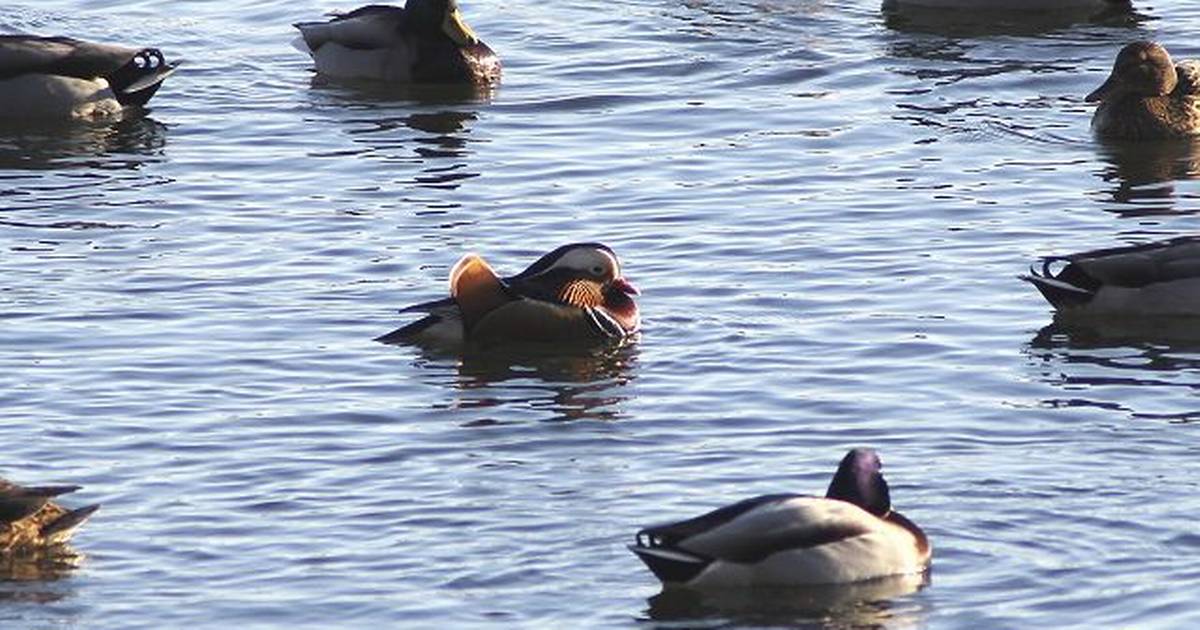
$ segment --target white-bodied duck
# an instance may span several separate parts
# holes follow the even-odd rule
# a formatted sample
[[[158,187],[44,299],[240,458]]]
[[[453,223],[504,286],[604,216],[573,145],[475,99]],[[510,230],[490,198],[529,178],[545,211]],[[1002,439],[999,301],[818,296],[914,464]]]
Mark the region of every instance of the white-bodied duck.
[[[1136,316],[1200,316],[1200,237],[1192,236],[1145,244],[1103,249],[1062,256],[1050,256],[1043,259],[1041,274],[1035,269],[1020,278],[1033,284],[1061,315]],[[1064,265],[1055,273],[1053,267],[1058,264]]]
[[[175,65],[167,62],[161,51],[155,48],[134,48],[83,41],[66,37],[45,37],[26,35],[0,35],[0,118],[102,118],[120,115],[125,107],[144,106],[155,93],[164,79],[174,71]]]
[[[65,509],[51,499],[78,490],[80,486],[71,485],[53,486],[22,486],[0,478],[0,553],[18,553],[66,543],[77,528],[98,509],[98,504],[72,510]]]
[[[304,22],[293,25],[302,33],[295,46],[311,55],[319,74],[339,79],[361,79],[401,84],[420,83],[449,83],[491,85],[500,81],[501,63],[495,53],[477,37],[462,17],[455,0],[408,0],[405,6],[370,5],[340,14],[325,22]]]
[[[928,568],[932,548],[922,529],[892,509],[888,485],[882,476],[880,459],[873,449],[855,448],[843,458],[824,497],[790,494],[774,494],[748,499],[688,520],[645,528],[636,534],[636,544],[628,546],[664,584],[702,588],[844,584],[896,575],[919,574]]]
[[[1162,45],[1149,41],[1138,41],[1127,45],[1118,53],[1112,72],[1105,82],[1086,97],[1086,101],[1100,103],[1092,119],[1092,129],[1100,137],[1119,140],[1157,140],[1200,135],[1200,62],[1189,60],[1176,64]]]
[[[452,269],[449,280],[451,297],[404,308],[401,313],[426,313],[422,318],[376,339],[385,343],[412,343],[459,347],[465,343],[475,344],[588,342],[621,339],[636,332],[640,325],[640,316],[634,297],[639,291],[622,276],[619,260],[611,248],[599,243],[576,243],[562,246],[543,256],[519,274],[501,279],[480,256],[472,254],[463,257]]]

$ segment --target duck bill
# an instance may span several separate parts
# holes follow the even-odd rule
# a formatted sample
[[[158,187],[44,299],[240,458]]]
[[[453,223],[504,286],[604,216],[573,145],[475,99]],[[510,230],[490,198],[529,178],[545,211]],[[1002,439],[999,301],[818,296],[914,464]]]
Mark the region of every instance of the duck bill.
[[[1114,77],[1110,76],[1104,83],[1085,97],[1085,102],[1101,102],[1110,98],[1118,92],[1120,84]]]
[[[443,32],[455,42],[461,46],[470,46],[478,43],[478,38],[462,17],[460,12],[456,7],[446,13],[442,26]]]
[[[619,277],[611,281],[610,286],[615,289],[627,295],[631,295],[635,296],[640,295],[640,291],[631,283],[623,277]]]

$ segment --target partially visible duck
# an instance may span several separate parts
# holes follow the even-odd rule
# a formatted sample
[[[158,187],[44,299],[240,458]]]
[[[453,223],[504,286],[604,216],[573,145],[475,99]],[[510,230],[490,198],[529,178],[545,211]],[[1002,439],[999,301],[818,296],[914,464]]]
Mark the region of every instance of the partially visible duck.
[[[135,48],[88,42],[65,37],[43,37],[27,35],[0,35],[0,118],[99,118],[119,115],[125,107],[144,106],[155,93],[164,79],[174,71],[175,65],[167,62],[161,51],[155,48]]]
[[[407,0],[405,7],[369,5],[335,16],[327,22],[302,22],[294,25],[302,34],[296,46],[312,56],[318,73],[330,77],[344,79],[363,79],[395,83],[454,83],[491,85],[500,81],[501,63],[495,53],[477,37],[461,16],[455,0]]]
[[[1125,46],[1118,54],[1112,72],[1106,81],[1086,97],[1086,102],[1100,102],[1092,120],[1092,129],[1098,136],[1120,140],[1148,140],[1184,137],[1200,134],[1200,62],[1188,60],[1176,65],[1163,45],[1148,41],[1138,41]]]
[[[640,292],[622,276],[619,260],[612,249],[600,243],[576,243],[562,246],[543,256],[519,274],[501,279],[480,256],[472,254],[463,257],[450,272],[450,298],[419,304],[402,309],[401,313],[424,312],[426,316],[376,339],[385,343],[420,343],[444,346],[459,346],[465,343],[488,345],[515,342],[549,343],[602,341],[625,338],[640,328],[640,315],[633,297]]]
[[[1050,256],[1043,259],[1041,274],[1035,269],[1020,278],[1033,284],[1060,314],[1073,315],[1191,316],[1200,315],[1200,237],[1190,236],[1152,243],[1096,250],[1063,256]],[[1058,263],[1065,263],[1056,274],[1051,267]]]
[[[720,587],[789,586],[849,583],[895,575],[919,574],[929,566],[932,548],[923,530],[891,508],[889,488],[882,475],[880,458],[872,449],[858,448],[845,454],[824,497],[779,493],[748,499],[685,521],[644,528],[636,534],[636,543],[628,546],[664,584],[699,588]]]
[[[98,504],[72,510],[65,509],[52,500],[60,495],[76,491],[80,486],[69,485],[57,486],[21,486],[0,478],[0,552],[21,552],[65,543],[79,526],[98,509]]]
[[[1108,10],[1130,8],[1130,0],[883,0],[883,8],[916,7],[946,10],[953,10],[1003,12],[1025,11],[1042,13],[1069,10]]]

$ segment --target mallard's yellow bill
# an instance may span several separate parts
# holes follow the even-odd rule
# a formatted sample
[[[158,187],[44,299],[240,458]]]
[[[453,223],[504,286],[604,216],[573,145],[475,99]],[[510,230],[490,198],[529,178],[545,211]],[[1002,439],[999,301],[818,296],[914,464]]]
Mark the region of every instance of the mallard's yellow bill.
[[[442,30],[454,41],[462,46],[474,45],[478,42],[478,38],[472,30],[463,19],[460,12],[456,9],[447,12],[442,25]]]

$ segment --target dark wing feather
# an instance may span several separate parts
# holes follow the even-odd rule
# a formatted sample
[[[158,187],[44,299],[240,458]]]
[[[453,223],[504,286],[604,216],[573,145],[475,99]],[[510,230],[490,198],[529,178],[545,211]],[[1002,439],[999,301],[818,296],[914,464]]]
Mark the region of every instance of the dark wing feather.
[[[0,79],[9,78],[29,73],[40,73],[89,79],[106,76],[120,68],[132,59],[138,50],[119,46],[86,42],[64,37],[42,37],[22,35],[2,35],[0,39]]]
[[[734,504],[717,509],[697,517],[677,522],[647,527],[639,531],[636,535],[638,546],[655,547],[671,547],[688,538],[721,526],[749,511],[769,504],[783,501],[804,495],[790,493],[765,495],[744,500]]]
[[[1123,287],[1136,288],[1155,283],[1191,278],[1200,277],[1200,237],[1183,237],[1165,241],[1125,247],[1111,248],[1061,257],[1079,267],[1078,272],[1103,284]],[[1061,272],[1059,278],[1075,283],[1071,278],[1062,278]],[[1071,265],[1062,271],[1067,273]]]

